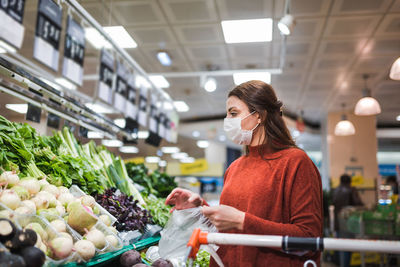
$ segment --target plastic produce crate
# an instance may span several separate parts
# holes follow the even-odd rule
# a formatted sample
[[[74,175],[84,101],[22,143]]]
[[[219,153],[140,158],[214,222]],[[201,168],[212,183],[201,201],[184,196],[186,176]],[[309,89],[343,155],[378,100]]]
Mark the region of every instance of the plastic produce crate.
[[[145,249],[153,245],[158,243],[161,237],[157,236],[141,240],[131,245],[125,246],[121,249],[111,252],[98,255],[93,258],[88,262],[80,264],[73,262],[63,265],[65,267],[73,267],[94,266],[107,266],[105,265],[114,266],[118,266],[119,258],[120,255],[127,251],[134,249],[138,251]]]
[[[394,215],[392,212],[366,211],[363,214],[363,218],[364,224],[365,234],[370,235],[393,235],[395,231],[394,230]]]

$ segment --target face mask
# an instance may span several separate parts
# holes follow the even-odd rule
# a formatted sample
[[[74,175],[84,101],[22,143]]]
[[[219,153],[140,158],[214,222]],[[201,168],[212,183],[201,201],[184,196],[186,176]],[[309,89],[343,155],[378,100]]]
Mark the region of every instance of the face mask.
[[[224,130],[229,138],[235,143],[241,145],[249,145],[251,142],[254,129],[258,127],[259,123],[251,130],[243,130],[241,127],[241,121],[245,119],[251,115],[255,113],[255,111],[253,111],[253,112],[243,118],[225,118],[224,121]]]

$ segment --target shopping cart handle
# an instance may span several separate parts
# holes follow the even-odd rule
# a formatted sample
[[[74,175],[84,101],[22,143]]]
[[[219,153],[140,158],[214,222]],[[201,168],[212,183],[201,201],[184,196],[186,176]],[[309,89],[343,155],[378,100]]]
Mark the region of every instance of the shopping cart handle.
[[[322,238],[318,237],[314,238],[294,237],[284,236],[282,240],[282,249],[285,251],[298,251],[300,250],[305,251],[303,250],[310,251],[322,251],[324,248],[323,242]]]

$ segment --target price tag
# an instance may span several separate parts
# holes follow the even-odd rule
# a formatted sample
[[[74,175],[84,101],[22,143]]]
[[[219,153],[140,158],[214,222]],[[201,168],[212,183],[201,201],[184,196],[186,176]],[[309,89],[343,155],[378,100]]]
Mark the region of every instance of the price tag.
[[[128,78],[128,71],[122,62],[117,62],[117,71],[116,84],[116,88],[114,98],[114,107],[118,110],[122,112],[124,112],[126,108],[127,96],[128,90],[128,86],[127,82]]]
[[[124,119],[126,120],[125,130],[132,134],[130,138],[127,138],[127,141],[130,141],[134,143],[137,143],[138,137],[139,126],[137,121],[133,119],[129,118]],[[124,142],[125,144],[125,141]]]
[[[147,123],[147,88],[143,87],[140,92],[139,101],[139,105],[138,120],[139,124],[145,127],[146,127]]]
[[[171,139],[171,122],[169,117],[167,115],[164,120],[165,134],[165,138],[169,143]]]
[[[126,105],[125,114],[126,116],[135,120],[137,120],[137,117],[138,111],[136,103],[137,95],[137,91],[135,88],[135,83],[134,76],[131,74],[130,74],[128,79],[127,88],[127,101]]]
[[[64,54],[63,65],[63,70],[62,75],[80,86],[82,85],[83,75],[83,66],[85,51],[85,34],[84,30],[72,17],[68,16],[67,25],[67,30],[65,38]]]
[[[156,134],[158,134],[158,127],[159,115],[157,107],[157,103],[158,99],[157,95],[152,95],[151,100],[149,122],[149,130]]]
[[[164,123],[166,116],[164,113],[160,113],[159,116],[158,132],[159,136],[165,139],[166,135],[165,136],[166,132],[166,129]]]
[[[79,129],[78,133],[80,137],[81,136],[82,137],[87,138],[88,130],[88,129],[82,126],[80,126]]]
[[[40,0],[39,3],[36,27],[35,35],[34,40],[34,50],[33,54],[34,58],[41,62],[55,71],[58,71],[59,51],[59,46],[61,34],[62,24],[62,8],[55,3],[51,0]]]
[[[0,38],[17,48],[21,48],[22,43],[24,35],[23,16],[24,12],[25,0],[2,0],[0,3]]]
[[[114,76],[114,58],[112,54],[108,52],[104,49],[103,48],[101,52],[100,71],[100,78],[98,88],[98,97],[102,100],[110,104],[112,103],[112,88]]]
[[[59,128],[60,122],[60,118],[59,116],[52,113],[48,113],[47,120],[47,126],[50,127],[57,129]],[[52,99],[49,100],[59,106],[62,105],[58,102]]]

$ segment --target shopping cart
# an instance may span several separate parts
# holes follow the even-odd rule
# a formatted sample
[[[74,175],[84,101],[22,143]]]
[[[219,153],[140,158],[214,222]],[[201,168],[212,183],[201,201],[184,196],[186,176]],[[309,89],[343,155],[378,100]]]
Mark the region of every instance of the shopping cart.
[[[189,266],[191,267],[199,249],[200,245],[212,244],[219,245],[237,245],[248,246],[267,247],[280,248],[284,251],[321,251],[325,249],[339,251],[354,251],[375,252],[400,254],[400,241],[371,240],[355,239],[329,238],[324,238],[318,237],[314,238],[292,237],[285,236],[265,235],[230,234],[222,233],[211,233],[203,232],[199,229],[195,229],[192,234],[187,245],[187,249],[185,257],[185,264],[189,259]],[[317,266],[315,262],[311,260],[307,260],[304,264],[304,267],[311,265],[311,266],[316,267]]]

